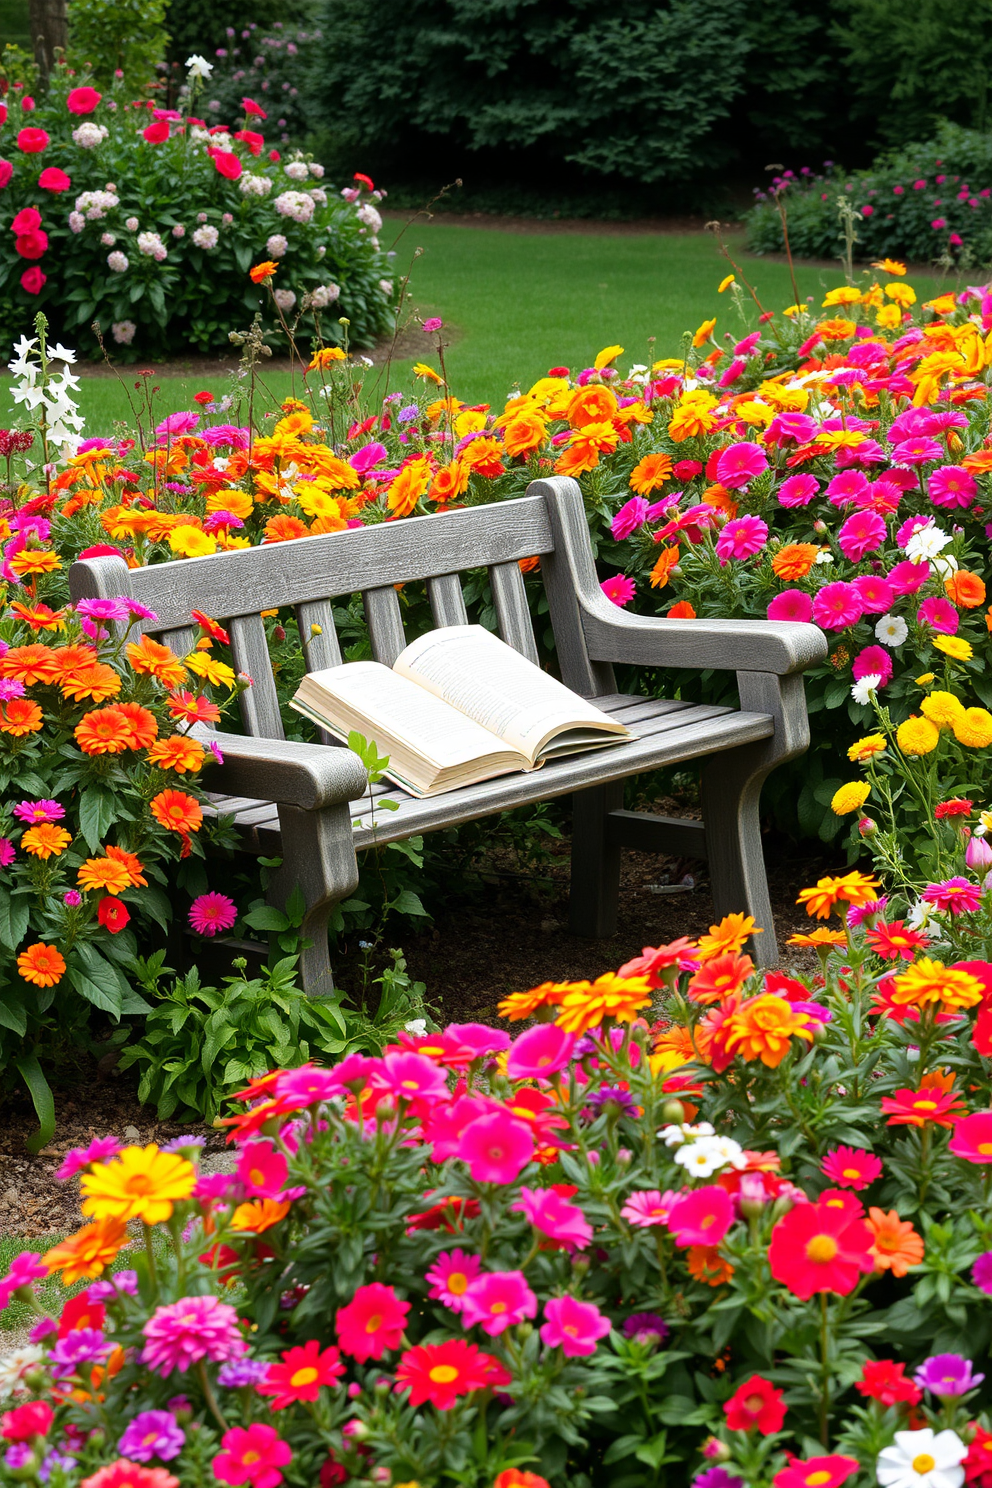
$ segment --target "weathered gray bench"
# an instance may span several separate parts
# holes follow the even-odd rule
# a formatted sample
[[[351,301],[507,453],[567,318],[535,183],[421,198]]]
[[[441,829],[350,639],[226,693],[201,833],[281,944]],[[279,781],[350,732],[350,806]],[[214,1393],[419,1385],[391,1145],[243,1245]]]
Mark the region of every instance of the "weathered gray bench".
[[[248,850],[284,859],[270,889],[273,903],[282,904],[298,883],[306,899],[302,980],[315,995],[332,988],[326,929],[332,906],[357,887],[356,850],[456,824],[551,797],[573,795],[570,926],[577,935],[603,938],[615,932],[622,847],[707,859],[716,915],[747,910],[765,930],[751,950],[759,964],[775,965],[777,954],[759,831],[758,802],[762,782],[775,765],[805,751],[810,740],[801,671],[827,654],[824,636],[814,625],[727,620],[675,620],[628,614],[605,598],[598,583],[580,489],[571,478],[550,478],[532,483],[523,499],[131,570],[117,557],[76,561],[69,574],[73,598],[131,596],[157,613],[158,621],[145,627],[185,656],[196,641],[190,611],[201,609],[228,627],[236,667],[254,680],[240,698],[245,735],[217,733],[225,761],[208,774],[217,810],[234,815]],[[429,799],[415,799],[390,783],[372,789],[400,803],[397,811],[369,813],[349,805],[369,795],[364,769],[355,754],[334,744],[285,741],[261,611],[293,606],[311,671],[341,662],[330,600],[361,592],[375,658],[389,666],[406,644],[396,584],[425,580],[436,625],[467,623],[459,572],[487,567],[502,639],[536,663],[538,656],[519,560],[539,554],[563,682],[627,724],[635,741],[549,763],[537,772],[502,777]],[[664,668],[728,669],[737,673],[741,710],[617,693],[613,662]],[[703,757],[703,823],[623,810],[623,782],[638,773]]]

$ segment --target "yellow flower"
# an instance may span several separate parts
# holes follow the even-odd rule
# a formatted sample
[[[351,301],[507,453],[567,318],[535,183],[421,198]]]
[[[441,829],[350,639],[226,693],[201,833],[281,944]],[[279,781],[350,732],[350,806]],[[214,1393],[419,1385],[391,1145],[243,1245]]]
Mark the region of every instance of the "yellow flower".
[[[233,688],[236,680],[236,674],[230,666],[204,652],[196,651],[185,659],[185,664],[190,671],[212,685]]]
[[[871,734],[857,741],[849,747],[847,754],[850,761],[860,763],[870,759],[887,748],[887,743],[883,735],[877,734]]]
[[[342,348],[337,346],[319,348],[314,352],[307,370],[309,371],[326,369],[332,362],[346,360],[346,354]]]
[[[791,1004],[786,998],[766,993],[747,1000],[728,1020],[729,1032],[725,1042],[728,1053],[732,1050],[748,1061],[758,1058],[768,1067],[775,1068],[783,1061],[791,1047],[791,1038],[795,1035],[811,1043],[813,1035],[809,1027],[810,1018],[807,1014],[794,1012]]]
[[[890,283],[885,286],[885,295],[903,308],[908,308],[916,303],[917,298],[915,290],[908,284]]]
[[[716,323],[716,317],[706,320],[699,326],[693,338],[693,346],[699,348],[710,338]]]
[[[845,931],[834,931],[824,927],[819,927],[809,933],[797,933],[790,936],[786,944],[805,947],[819,950],[830,947],[846,946],[849,941]]]
[[[852,286],[844,285],[829,291],[822,302],[822,306],[826,308],[838,305],[858,303],[861,299],[861,291]]]
[[[785,308],[782,313],[787,317],[791,319],[795,316],[804,312],[805,307],[798,304],[794,304]]]
[[[947,315],[953,313],[956,308],[956,301],[953,293],[946,293],[924,303],[924,307],[932,310],[939,315]]]
[[[902,324],[902,313],[896,305],[885,305],[876,312],[875,320],[877,325],[883,329],[894,330]]]
[[[952,635],[938,634],[933,637],[932,643],[934,647],[953,660],[967,661],[973,658],[973,649],[970,643],[962,637]]]
[[[750,935],[763,933],[751,916],[740,913],[734,913],[723,917],[719,924],[710,926],[709,933],[700,937],[697,948],[701,959],[706,961],[729,952],[739,952]]]
[[[217,553],[217,543],[213,536],[192,525],[185,524],[174,528],[168,533],[168,542],[172,552],[178,556],[189,557],[197,557]]]
[[[581,982],[571,984],[561,1001],[561,1011],[555,1022],[566,1031],[581,1035],[600,1025],[605,1017],[630,1023],[639,1011],[651,1002],[650,986],[644,977],[622,978],[612,973],[606,973],[593,983]]]
[[[898,261],[893,260],[889,258],[886,258],[881,261],[873,262],[871,266],[890,274],[902,277],[907,273],[905,265]]]
[[[226,510],[243,521],[251,515],[253,508],[253,502],[251,496],[246,492],[236,488],[227,488],[207,495],[206,502],[206,509],[208,513]]]
[[[623,354],[624,348],[619,345],[613,345],[605,348],[598,353],[594,360],[594,366],[595,370],[600,371],[606,367],[618,357]]]
[[[870,794],[870,787],[867,782],[855,781],[841,786],[834,794],[831,801],[831,808],[834,813],[840,816],[849,814],[860,809]]]
[[[735,276],[732,272],[723,278],[718,287],[718,293],[723,293],[731,285],[736,282],[735,280]]]
[[[904,755],[919,756],[928,754],[935,749],[939,741],[939,731],[936,725],[928,719],[914,716],[899,725],[896,735],[897,745]]]
[[[894,979],[893,1001],[900,1005],[922,1006],[938,1002],[954,1008],[967,1008],[977,1005],[983,998],[983,984],[971,974],[926,957],[922,957]]]
[[[929,686],[935,679],[935,674],[932,672],[926,672],[915,679],[916,685],[923,686]]]
[[[426,381],[430,381],[438,385],[442,385],[443,379],[435,370],[425,363],[416,362],[412,370],[414,375],[422,378]]]
[[[161,1152],[155,1143],[142,1148],[134,1146],[123,1149],[112,1162],[97,1165],[82,1176],[81,1183],[83,1213],[98,1219],[118,1218],[125,1221],[137,1218],[149,1226],[168,1220],[172,1217],[174,1203],[189,1198],[196,1184],[196,1172],[191,1163],[179,1155]]]
[[[817,323],[816,330],[823,339],[830,341],[840,341],[854,336],[857,328],[854,322],[840,316]]]
[[[974,748],[983,748],[992,743],[992,713],[980,707],[971,707],[963,710],[961,715],[953,722],[952,727],[956,740],[965,747]]]
[[[925,717],[940,728],[951,728],[954,722],[964,711],[963,705],[957,697],[947,691],[935,690],[921,701],[921,709]]]

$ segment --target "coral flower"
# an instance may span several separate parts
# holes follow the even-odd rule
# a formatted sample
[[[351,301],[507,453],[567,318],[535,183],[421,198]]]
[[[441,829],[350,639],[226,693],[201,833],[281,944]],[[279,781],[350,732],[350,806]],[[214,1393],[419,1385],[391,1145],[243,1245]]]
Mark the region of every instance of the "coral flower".
[[[948,1145],[948,1150],[967,1161],[978,1164],[992,1163],[992,1111],[981,1111],[965,1117],[956,1122],[953,1135]]]
[[[550,1488],[547,1480],[537,1474],[516,1469],[507,1469],[499,1474],[494,1480],[493,1488]]]
[[[482,1273],[470,1284],[463,1297],[462,1321],[466,1329],[478,1323],[488,1335],[496,1336],[512,1325],[536,1316],[538,1304],[536,1296],[527,1284],[521,1271]]]
[[[279,1201],[267,1198],[241,1204],[234,1211],[231,1217],[230,1224],[233,1230],[246,1233],[260,1234],[277,1224],[289,1213],[291,1206],[290,1200]]]
[[[880,921],[865,931],[866,942],[872,951],[883,959],[890,960],[901,959],[908,962],[913,960],[918,950],[926,949],[930,943],[928,937],[917,931],[906,927],[904,921],[898,920],[891,922]]]
[[[831,1183],[858,1191],[867,1187],[881,1175],[883,1168],[881,1161],[869,1151],[841,1145],[828,1151],[821,1163],[821,1170]]]
[[[774,1226],[769,1254],[772,1276],[801,1300],[807,1301],[815,1294],[828,1291],[845,1296],[855,1288],[860,1275],[872,1271],[874,1264],[872,1249],[874,1237],[868,1225],[847,1206],[833,1206],[822,1199],[815,1204],[797,1205]]]
[[[812,1457],[803,1462],[795,1459],[785,1468],[778,1472],[772,1480],[773,1488],[838,1488],[859,1470],[860,1465],[857,1459],[837,1454]]]
[[[433,1299],[439,1300],[454,1312],[461,1312],[465,1292],[470,1284],[478,1275],[481,1268],[481,1260],[476,1256],[468,1254],[459,1249],[449,1252],[441,1252],[430,1269],[425,1274],[425,1278],[431,1285],[428,1295]]]
[[[880,1110],[889,1117],[887,1125],[909,1125],[920,1127],[931,1125],[949,1128],[953,1125],[953,1121],[964,1109],[957,1097],[952,1092],[942,1092],[926,1088],[916,1091],[906,1088],[896,1091],[892,1097],[883,1097]]]
[[[122,1457],[98,1470],[81,1481],[80,1488],[180,1488],[179,1480],[164,1468],[142,1466],[127,1458]]]
[[[41,707],[33,701],[23,698],[12,698],[0,707],[0,731],[13,737],[24,737],[31,733],[37,732],[43,727],[43,715]]]
[[[459,1397],[481,1389],[498,1387],[509,1383],[511,1378],[494,1357],[461,1339],[452,1339],[439,1344],[421,1345],[408,1350],[401,1357],[396,1373],[397,1384],[410,1387],[409,1404],[415,1408],[429,1401],[438,1410],[451,1410]]]
[[[690,1276],[708,1286],[715,1287],[723,1285],[731,1279],[734,1273],[734,1267],[720,1253],[716,1246],[691,1246],[688,1251],[687,1268]]]
[[[565,1357],[586,1357],[595,1353],[598,1340],[609,1334],[611,1326],[609,1321],[594,1304],[581,1302],[570,1294],[548,1300],[544,1309],[546,1321],[540,1330],[540,1337],[548,1348],[560,1347]]]
[[[225,1432],[221,1441],[223,1450],[213,1459],[212,1468],[215,1477],[221,1482],[234,1485],[248,1484],[252,1488],[277,1488],[283,1480],[282,1469],[292,1460],[292,1451],[289,1445],[278,1436],[274,1428],[260,1423],[253,1423],[247,1428],[235,1427]]]
[[[549,1237],[568,1251],[588,1248],[594,1231],[580,1208],[554,1189],[530,1189],[526,1185],[521,1187],[520,1198],[510,1206],[511,1210],[522,1212],[533,1227]]]
[[[139,641],[126,645],[126,655],[132,669],[140,675],[153,676],[165,686],[171,688],[179,687],[188,675],[181,661],[170,648],[155,641],[149,635],[142,635]]]
[[[183,835],[200,830],[203,818],[199,803],[192,797],[181,791],[167,789],[154,796],[149,804],[153,816],[163,827]]]
[[[263,261],[251,268],[249,272],[249,276],[252,282],[258,284],[263,282],[274,275],[277,271],[279,266],[277,262],[271,261]]]
[[[83,701],[88,699],[98,704],[118,694],[121,688],[121,678],[113,668],[104,663],[95,663],[61,679],[60,685],[63,696],[70,701]]]
[[[905,1276],[910,1267],[922,1261],[924,1254],[924,1241],[909,1221],[901,1221],[896,1211],[892,1210],[887,1213],[878,1207],[871,1207],[868,1213],[867,1224],[874,1237],[872,1249],[876,1273],[888,1270],[897,1278]]]
[[[98,1278],[113,1262],[120,1251],[130,1240],[124,1220],[112,1218],[97,1221],[84,1227],[74,1235],[47,1251],[41,1259],[50,1271],[61,1270],[64,1285],[71,1286],[81,1280]]]
[[[726,1190],[717,1183],[696,1189],[684,1190],[672,1205],[667,1225],[675,1237],[677,1245],[682,1248],[694,1245],[710,1247],[717,1246],[722,1242],[734,1219],[733,1203]]]
[[[864,1397],[876,1400],[885,1407],[903,1403],[910,1405],[917,1405],[922,1398],[922,1390],[904,1375],[906,1364],[887,1360],[866,1361],[862,1368],[862,1378],[855,1382],[855,1387]]]
[[[791,1039],[795,1036],[811,1042],[813,1036],[809,1025],[811,1020],[806,1013],[795,1011],[789,1001],[773,994],[764,993],[745,1001],[731,1017],[726,1042],[726,1050],[738,1053],[747,1061],[758,1058],[769,1068],[777,1068],[791,1049]]]
[[[281,1354],[281,1363],[271,1364],[265,1377],[256,1387],[259,1394],[273,1397],[270,1408],[275,1410],[283,1409],[298,1401],[316,1402],[322,1387],[335,1385],[345,1371],[338,1348],[331,1346],[323,1350],[317,1340],[309,1340],[305,1345],[292,1348]]]
[[[639,1011],[651,1002],[650,987],[644,978],[622,978],[612,973],[606,973],[594,982],[570,983],[560,1003],[561,1010],[556,1020],[558,1026],[568,1032],[581,1035],[598,1026],[608,1017],[620,1022],[632,1022]]]
[[[364,1363],[370,1358],[381,1359],[385,1351],[399,1347],[411,1304],[399,1299],[392,1287],[377,1283],[370,1283],[357,1289],[350,1303],[336,1312],[336,1325],[339,1344],[342,1351],[352,1356],[360,1363]]]
[[[183,734],[178,734],[155,741],[148,750],[148,762],[163,770],[171,770],[177,773],[194,773],[200,770],[204,762],[205,752],[202,745],[195,739]]]
[[[66,969],[66,962],[56,947],[37,942],[24,950],[17,958],[17,966],[19,974],[24,980],[41,987],[51,987],[59,982]]]
[[[698,952],[700,960],[706,961],[729,952],[739,952],[747,940],[753,935],[763,933],[751,916],[739,913],[735,913],[723,917],[719,924],[710,926],[708,933],[701,936],[698,941]]]
[[[86,713],[74,730],[77,743],[83,752],[90,755],[109,754],[119,754],[132,747],[133,730],[119,707],[111,706]]]
[[[735,1431],[758,1430],[764,1437],[778,1432],[783,1425],[787,1411],[783,1398],[784,1392],[759,1375],[753,1375],[739,1387],[723,1406],[728,1428]]]
[[[754,964],[749,956],[741,956],[729,951],[708,961],[689,979],[688,996],[695,1002],[706,1005],[724,1001],[739,992],[754,971]]]
[[[134,1146],[125,1148],[111,1162],[94,1167],[81,1178],[82,1212],[97,1219],[118,1218],[128,1220],[137,1218],[149,1226],[166,1221],[172,1216],[174,1204],[191,1197],[196,1181],[196,1171],[186,1159],[176,1154],[162,1152],[154,1142],[143,1148]]]

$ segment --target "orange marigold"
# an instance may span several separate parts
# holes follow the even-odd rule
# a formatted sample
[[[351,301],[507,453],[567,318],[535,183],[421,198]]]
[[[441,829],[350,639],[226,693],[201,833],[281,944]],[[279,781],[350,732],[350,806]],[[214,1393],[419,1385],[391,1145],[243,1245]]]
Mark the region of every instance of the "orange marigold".
[[[63,676],[60,685],[64,698],[73,701],[82,701],[90,699],[95,703],[100,703],[119,694],[122,683],[120,675],[110,666],[104,663],[96,663],[89,667],[81,669],[69,677]]]
[[[39,942],[26,948],[17,958],[18,972],[24,980],[41,987],[51,987],[59,982],[66,969],[66,962],[56,947]]]
[[[84,1279],[94,1279],[100,1276],[113,1262],[129,1240],[126,1221],[116,1218],[98,1220],[85,1226],[74,1235],[47,1251],[41,1259],[50,1271],[61,1271],[64,1286],[71,1286]]]
[[[820,550],[816,545],[808,543],[792,543],[784,546],[775,553],[772,562],[772,569],[776,576],[785,581],[791,582],[805,577],[812,567]]]
[[[178,773],[195,773],[201,769],[205,758],[205,751],[197,740],[186,735],[178,734],[159,740],[152,744],[148,751],[148,761],[164,770],[172,770]]]
[[[202,810],[196,799],[183,792],[167,788],[153,797],[150,803],[150,809],[156,820],[164,827],[182,834],[186,834],[197,831],[202,823]]]
[[[97,648],[86,643],[77,643],[59,647],[52,653],[58,668],[58,681],[64,681],[84,672],[98,661],[98,653]]]
[[[838,902],[842,901],[852,905],[864,904],[875,898],[880,887],[878,881],[872,877],[856,871],[842,876],[827,876],[820,879],[814,887],[801,890],[796,902],[805,904],[808,916],[824,919],[828,918]]]
[[[158,722],[149,710],[134,702],[125,702],[116,705],[116,709],[122,717],[129,732],[129,747],[134,749],[147,747],[156,739],[158,732]]]
[[[255,265],[249,270],[249,276],[252,282],[256,284],[263,283],[277,272],[278,268],[278,263],[274,261],[263,261]]]
[[[710,958],[690,979],[688,986],[689,996],[693,1001],[705,1005],[723,1001],[741,990],[745,982],[755,969],[750,956],[740,956],[733,951]]]
[[[566,991],[571,984],[546,982],[528,991],[511,994],[500,1002],[498,1006],[499,1015],[512,1021],[516,1021],[528,1018],[542,1008],[560,1005]]]
[[[569,400],[565,417],[574,430],[589,425],[608,423],[618,412],[618,401],[612,390],[602,384],[591,383],[586,386],[576,389]]]
[[[289,1201],[279,1201],[266,1198],[261,1200],[243,1203],[236,1207],[231,1217],[230,1223],[232,1230],[259,1234],[270,1228],[282,1220],[289,1212],[291,1205]]]
[[[292,540],[309,535],[309,530],[306,524],[298,518],[287,514],[279,514],[269,518],[265,525],[263,540],[263,544],[268,544]]]
[[[787,944],[821,950],[825,948],[847,946],[849,940],[845,931],[834,931],[824,927],[818,927],[809,934],[797,933],[789,937]]]
[[[870,1253],[874,1260],[876,1273],[888,1270],[897,1278],[905,1277],[910,1267],[922,1261],[925,1249],[924,1242],[910,1221],[901,1221],[897,1211],[892,1210],[887,1213],[880,1208],[870,1207],[866,1222],[873,1235],[873,1242]]]
[[[537,413],[522,413],[507,424],[503,432],[503,442],[506,453],[512,457],[526,456],[539,448],[546,438],[547,426],[545,420]]]
[[[637,494],[646,496],[663,485],[667,481],[672,478],[672,460],[666,453],[654,453],[643,457],[630,474],[629,487]]]
[[[41,550],[25,548],[11,557],[8,561],[12,571],[20,577],[47,574],[61,569],[61,563],[56,553],[51,550]]]
[[[133,853],[117,846],[107,845],[104,850],[105,856],[112,861],[120,865],[128,874],[131,885],[136,887],[147,886],[147,880],[143,875],[143,866],[139,858]]]
[[[806,1014],[795,1012],[787,999],[771,994],[763,993],[742,1003],[730,1020],[730,1029],[726,1042],[727,1050],[739,1053],[746,1062],[758,1058],[769,1068],[777,1068],[791,1049],[791,1039],[795,1036],[811,1042],[813,1037]]]
[[[467,490],[471,469],[459,459],[454,460],[437,470],[428,492],[429,498],[441,506],[463,494]]]
[[[55,681],[60,673],[56,654],[49,647],[39,643],[10,648],[0,660],[0,676],[18,680],[29,686],[39,682],[48,683]]]
[[[128,660],[134,671],[141,675],[153,676],[169,689],[177,688],[186,679],[187,673],[180,660],[170,648],[157,642],[148,635],[142,635],[139,641],[127,644],[126,651]]]
[[[21,847],[28,853],[43,860],[62,853],[72,841],[72,834],[65,829],[50,823],[42,823],[31,828],[24,833],[20,842]]]
[[[581,1035],[600,1025],[606,1017],[631,1023],[639,1010],[651,1003],[651,985],[642,977],[622,978],[613,973],[606,973],[593,983],[586,981],[569,984],[560,1004],[561,1010],[556,1020],[557,1024],[566,1031]]]
[[[40,730],[43,725],[43,716],[41,707],[36,703],[26,698],[15,698],[0,707],[0,731],[15,737],[21,737]]]
[[[432,467],[430,459],[426,456],[417,456],[402,467],[388,488],[387,502],[390,510],[396,517],[401,518],[410,515],[429,486],[432,476]]]
[[[119,754],[132,747],[132,729],[119,707],[111,706],[97,710],[93,710],[84,715],[74,730],[74,736],[81,750],[88,755]]]
[[[105,856],[87,859],[77,871],[77,882],[80,888],[86,891],[96,891],[101,890],[112,895],[118,895],[130,886],[130,876],[124,865]]]
[[[719,1248],[715,1246],[691,1246],[688,1251],[688,1271],[693,1278],[715,1288],[729,1281],[734,1273],[734,1267],[720,1255]]]

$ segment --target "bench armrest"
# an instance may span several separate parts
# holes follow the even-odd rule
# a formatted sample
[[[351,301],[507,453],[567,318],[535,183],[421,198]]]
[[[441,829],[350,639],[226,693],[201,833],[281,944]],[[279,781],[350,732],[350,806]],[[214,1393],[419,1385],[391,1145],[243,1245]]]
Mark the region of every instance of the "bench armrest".
[[[813,624],[729,619],[672,619],[624,613],[601,593],[585,592],[580,599],[582,626],[591,660],[698,669],[709,668],[786,675],[802,671],[827,657],[828,645],[824,633]]]
[[[232,795],[269,800],[311,811],[359,799],[369,789],[366,771],[357,755],[349,749],[320,744],[251,737],[210,730],[197,724],[191,731],[203,745],[217,744],[223,756],[223,764],[211,765],[207,779],[208,788]]]

